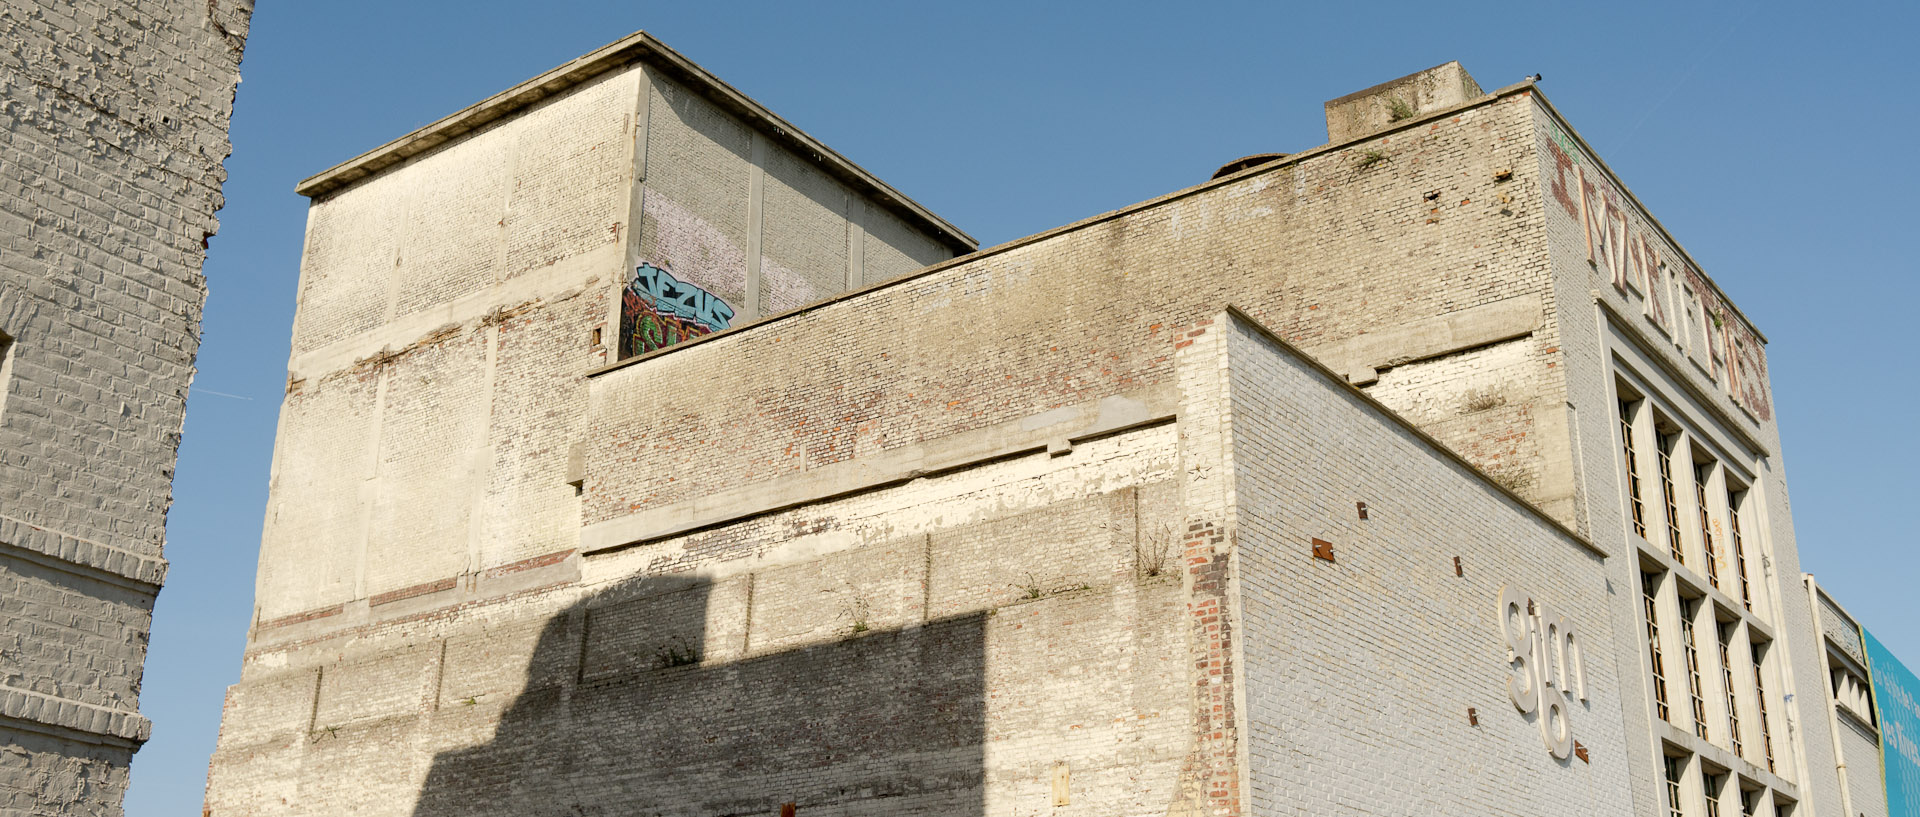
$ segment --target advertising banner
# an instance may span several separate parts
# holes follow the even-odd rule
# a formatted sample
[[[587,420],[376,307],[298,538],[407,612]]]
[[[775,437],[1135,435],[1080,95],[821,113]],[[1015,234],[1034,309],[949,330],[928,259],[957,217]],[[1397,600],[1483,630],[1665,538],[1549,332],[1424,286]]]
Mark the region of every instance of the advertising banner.
[[[1889,815],[1920,815],[1920,680],[1869,632],[1863,632],[1882,744],[1882,759]]]

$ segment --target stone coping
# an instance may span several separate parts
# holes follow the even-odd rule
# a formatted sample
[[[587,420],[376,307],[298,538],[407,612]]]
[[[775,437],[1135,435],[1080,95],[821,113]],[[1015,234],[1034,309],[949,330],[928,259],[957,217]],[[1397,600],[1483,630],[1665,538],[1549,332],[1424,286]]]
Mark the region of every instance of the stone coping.
[[[62,563],[61,567],[76,566],[87,570],[70,572],[103,573],[109,576],[150,586],[149,592],[155,591],[164,581],[169,565],[163,557],[138,553],[33,524],[24,520],[0,514],[0,554],[12,547]]]

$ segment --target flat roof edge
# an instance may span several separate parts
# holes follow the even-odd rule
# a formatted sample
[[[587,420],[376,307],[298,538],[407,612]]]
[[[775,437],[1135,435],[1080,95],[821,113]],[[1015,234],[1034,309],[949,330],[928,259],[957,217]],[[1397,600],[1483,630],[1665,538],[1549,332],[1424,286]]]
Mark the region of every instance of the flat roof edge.
[[[310,198],[324,197],[604,74],[642,63],[688,85],[692,90],[804,158],[816,162],[838,180],[879,203],[962,254],[974,251],[979,244],[974,238],[681,55],[645,31],[638,31],[500,92],[299,182],[294,192]]]

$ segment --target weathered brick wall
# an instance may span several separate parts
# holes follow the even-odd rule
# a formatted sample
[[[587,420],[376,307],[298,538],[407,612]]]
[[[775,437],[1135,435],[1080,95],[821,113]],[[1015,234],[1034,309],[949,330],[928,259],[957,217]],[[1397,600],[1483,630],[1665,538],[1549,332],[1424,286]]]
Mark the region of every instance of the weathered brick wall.
[[[1614,662],[1608,654],[1612,614],[1602,556],[1348,391],[1248,324],[1235,320],[1199,342],[1220,346],[1230,372],[1232,459],[1237,525],[1237,563],[1253,809],[1259,814],[1626,814],[1627,767]],[[1508,698],[1509,654],[1498,603],[1504,587],[1515,587],[1572,622],[1579,643],[1594,645],[1584,656],[1586,700],[1566,696],[1573,738],[1588,749],[1589,759],[1555,760],[1541,741],[1537,714],[1523,715]],[[1332,560],[1315,559],[1311,543],[1318,538],[1332,543]]]
[[[863,198],[672,79],[638,66],[597,77],[312,203],[290,368],[257,588],[258,618],[268,623],[315,613],[367,620],[369,603],[445,590],[458,577],[570,550],[577,536],[578,502],[567,471],[572,448],[584,440],[585,373],[617,356],[619,289],[632,265],[644,259],[709,288],[746,312],[747,250],[760,247],[763,303],[784,310],[951,255],[951,251]],[[645,214],[635,240],[626,226],[632,207]]]
[[[858,298],[826,304],[745,334],[708,341],[595,377],[583,546],[590,564],[626,542],[669,563],[707,557],[661,544],[675,530],[717,525],[728,513],[798,501],[856,485],[943,471],[957,460],[1072,440],[1108,415],[1151,417],[1170,404],[1182,406],[1184,512],[1171,531],[1182,558],[1187,622],[1182,628],[1194,686],[1178,780],[1184,808],[1239,810],[1243,801],[1234,630],[1229,624],[1232,498],[1218,489],[1225,442],[1194,417],[1222,411],[1196,367],[1176,367],[1190,341],[1228,302],[1266,313],[1288,331],[1387,376],[1412,361],[1437,360],[1497,342],[1494,363],[1485,380],[1502,384],[1505,400],[1536,401],[1554,383],[1552,326],[1538,290],[1544,260],[1529,261],[1524,199],[1527,114],[1515,103],[1493,102],[1388,138],[1410,141],[1391,161],[1364,162],[1366,148],[1319,154],[1229,183],[1178,195],[926,272]],[[1444,385],[1384,391],[1457,408],[1480,382],[1456,382],[1451,396]],[[1369,328],[1420,347],[1416,355],[1349,342]],[[1433,345],[1427,325],[1460,313],[1474,316]],[[712,371],[783,372],[798,376],[699,379]],[[1481,210],[1448,212],[1479,199],[1495,202]],[[1543,459],[1541,443],[1527,440],[1527,457]],[[889,332],[860,331],[884,316]]]
[[[0,482],[0,809],[10,814],[119,814],[131,753],[149,734],[137,700],[152,600],[165,576],[164,527],[206,285],[200,271],[206,239],[217,229],[231,108],[252,0],[142,4],[10,3],[0,10],[0,216]]]
[[[1235,606],[1235,591],[1302,595],[1297,585],[1238,583],[1231,564],[1265,507],[1249,510],[1235,485],[1267,497],[1315,483],[1300,466],[1243,477],[1233,464],[1274,456],[1262,447],[1242,453],[1224,424],[1240,403],[1341,399],[1328,383],[1283,382],[1247,369],[1266,390],[1243,397],[1222,379],[1231,364],[1208,321],[1175,351],[1175,385],[952,437],[918,462],[928,469],[901,480],[870,459],[865,470],[818,470],[804,487],[819,497],[810,503],[714,504],[691,530],[571,558],[579,582],[295,641],[256,643],[231,697],[208,792],[212,814],[338,813],[775,813],[787,801],[811,813],[1150,814],[1241,813],[1242,693],[1243,653],[1265,642],[1235,643],[1255,623]],[[1492,508],[1487,561],[1531,552],[1543,587],[1574,584],[1589,604],[1604,593],[1562,562],[1536,559],[1544,523],[1486,487],[1464,466],[1444,462],[1418,486],[1388,479],[1375,498],[1385,509],[1475,501]],[[1324,441],[1307,441],[1317,424],[1274,424],[1271,438],[1311,459],[1316,446],[1390,450],[1404,472],[1407,436],[1374,414],[1351,419]],[[1592,774],[1620,774],[1617,717],[1608,717],[1607,666],[1588,670],[1598,716],[1581,711],[1580,738],[1605,758]],[[1321,729],[1314,745],[1405,760],[1399,748]],[[1479,683],[1449,678],[1463,698],[1501,688],[1504,669],[1490,656]],[[1399,718],[1439,734],[1461,711]],[[1472,635],[1448,632],[1438,648],[1473,653]],[[1592,572],[1595,560],[1561,538],[1554,542]],[[1434,667],[1458,667],[1457,656],[1421,654]],[[1488,756],[1510,757],[1503,741]]]
[[[955,251],[829,175],[815,160],[795,154],[685,85],[657,71],[646,70],[644,96],[638,115],[646,131],[638,155],[642,219],[634,263],[651,263],[717,297],[733,310],[733,325],[811,304],[837,293],[898,276],[953,256]]]
[[[262,621],[420,591],[436,582],[572,547],[572,490],[564,481],[568,446],[575,439],[583,372],[603,361],[588,332],[604,323],[623,252],[620,229],[626,212],[637,71],[604,74],[556,98],[409,161],[406,165],[313,202],[289,375],[256,596]]]
[[[1168,382],[1170,349],[1180,328],[1235,303],[1309,350],[1530,295],[1537,310],[1509,372],[1488,377],[1508,384],[1504,399],[1558,412],[1556,329],[1537,299],[1546,288],[1544,248],[1525,205],[1537,179],[1524,161],[1532,151],[1524,97],[1507,97],[1342,150],[1320,153],[1225,184],[1203,187],[970,257],[862,296],[804,311],[755,332],[779,336],[779,344],[724,338],[600,376],[590,440],[585,518],[589,526],[623,517],[635,508],[679,501],[873,454],[906,448],[1056,408]],[[1536,429],[1487,429],[1488,437],[1519,437],[1502,464],[1526,474],[1529,496],[1552,498],[1571,491],[1550,469]],[[713,379],[711,371],[769,372],[778,376]],[[1391,158],[1366,164],[1369,150],[1390,151]],[[1502,169],[1514,169],[1511,181],[1495,181]],[[702,384],[697,390],[666,387],[681,382]],[[1461,351],[1443,344],[1430,354]]]

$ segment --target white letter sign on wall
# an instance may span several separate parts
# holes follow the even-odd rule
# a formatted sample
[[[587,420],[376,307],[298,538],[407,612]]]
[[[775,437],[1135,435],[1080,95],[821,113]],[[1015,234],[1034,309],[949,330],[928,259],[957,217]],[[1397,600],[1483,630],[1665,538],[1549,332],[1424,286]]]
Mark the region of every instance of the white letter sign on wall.
[[[1511,670],[1507,686],[1512,702],[1523,715],[1539,712],[1538,722],[1545,746],[1556,759],[1566,759],[1574,749],[1568,707],[1568,699],[1587,700],[1582,647],[1569,620],[1532,599],[1523,590],[1508,585],[1501,590],[1499,615]]]

